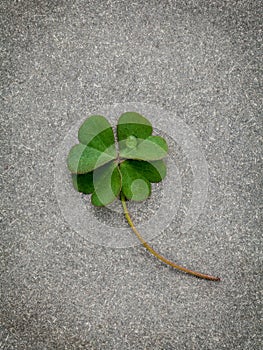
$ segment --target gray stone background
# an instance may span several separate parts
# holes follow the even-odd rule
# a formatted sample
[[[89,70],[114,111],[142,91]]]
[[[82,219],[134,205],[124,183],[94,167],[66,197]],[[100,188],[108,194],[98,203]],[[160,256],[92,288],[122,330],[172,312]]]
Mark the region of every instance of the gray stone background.
[[[1,222],[1,349],[197,349],[260,349],[260,190],[262,132],[261,99],[261,1],[80,1],[4,1],[0,3],[1,15],[1,171],[2,175]],[[200,218],[187,234],[180,234],[176,220],[152,242],[155,248],[168,257],[187,266],[220,276],[223,280],[219,283],[203,281],[172,270],[156,260],[138,246],[125,249],[106,248],[86,241],[69,227],[61,214],[54,191],[54,161],[58,147],[73,124],[98,106],[130,101],[156,104],[175,114],[188,124],[199,140],[208,164],[210,181],[207,200]],[[184,174],[184,165],[178,153],[178,164]],[[103,221],[106,214],[102,211],[95,213]]]

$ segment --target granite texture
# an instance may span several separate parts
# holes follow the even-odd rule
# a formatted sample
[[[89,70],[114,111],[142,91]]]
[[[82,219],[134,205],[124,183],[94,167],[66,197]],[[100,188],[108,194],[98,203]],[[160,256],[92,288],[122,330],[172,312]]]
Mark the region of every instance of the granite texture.
[[[262,1],[117,1],[57,1],[4,1],[0,2],[1,20],[0,50],[1,64],[1,227],[1,349],[38,350],[51,349],[109,349],[206,350],[225,349],[260,350],[260,285],[261,251],[260,212],[262,208],[262,121],[261,106],[262,59],[260,53],[262,37],[261,15]],[[140,246],[119,249],[93,244],[77,234],[62,216],[55,193],[54,170],[57,151],[65,136],[76,122],[101,106],[127,102],[135,102],[160,106],[188,125],[198,139],[208,166],[209,182],[207,197],[201,216],[187,233],[180,232],[180,224],[191,195],[191,170],[179,147],[174,144],[182,183],[182,201],[177,216],[161,234],[152,241],[154,247],[168,257],[187,266],[220,276],[221,283],[204,281],[173,270],[157,261]],[[93,214],[101,221],[112,227],[123,219],[100,209]],[[158,208],[158,195],[153,196],[151,209]],[[148,210],[144,210],[139,220],[146,220]]]

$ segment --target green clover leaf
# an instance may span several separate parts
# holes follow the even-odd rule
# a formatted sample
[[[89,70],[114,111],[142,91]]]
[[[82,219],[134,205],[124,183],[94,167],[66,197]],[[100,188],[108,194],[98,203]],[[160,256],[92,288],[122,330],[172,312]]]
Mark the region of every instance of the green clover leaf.
[[[78,133],[78,138],[80,143],[72,147],[69,153],[67,160],[68,167],[71,173],[80,174],[84,174],[90,172],[116,158],[117,154],[115,146],[115,140],[113,130],[107,119],[102,116],[92,116],[87,118],[81,126]]]
[[[94,191],[91,198],[92,204],[96,206],[104,206],[114,201],[118,196],[120,192],[121,188],[121,174],[117,162],[111,162],[95,170],[93,174],[93,181]]]
[[[87,118],[81,126],[78,133],[78,139],[80,143],[72,147],[67,158],[67,162],[68,168],[72,174],[74,188],[80,192],[87,194],[92,194],[91,201],[96,206],[105,206],[114,201],[123,192],[128,200],[141,201],[147,199],[151,193],[151,183],[160,181],[166,176],[166,165],[162,159],[167,155],[168,149],[166,142],[161,136],[152,136],[153,129],[151,123],[143,116],[135,112],[126,112],[120,116],[117,126],[117,133],[118,147],[116,147],[113,129],[105,117],[98,115],[94,115]]]
[[[132,136],[139,139],[145,139],[152,134],[153,129],[151,124],[146,118],[139,114],[135,112],[127,112],[123,114],[122,114],[119,119],[118,121],[117,130],[118,141],[126,140],[130,136]]]

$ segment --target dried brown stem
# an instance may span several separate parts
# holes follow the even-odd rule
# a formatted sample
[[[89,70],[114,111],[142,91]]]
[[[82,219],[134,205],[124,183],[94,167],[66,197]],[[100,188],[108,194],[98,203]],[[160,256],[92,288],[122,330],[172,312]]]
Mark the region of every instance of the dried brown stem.
[[[213,276],[197,272],[181,266],[167,259],[153,249],[143,238],[134,225],[127,208],[125,197],[122,192],[121,195],[121,200],[124,211],[125,216],[127,220],[127,221],[137,237],[145,248],[158,259],[165,263],[166,264],[174,268],[179,270],[197,277],[200,278],[213,281],[220,281],[220,278],[218,277]]]

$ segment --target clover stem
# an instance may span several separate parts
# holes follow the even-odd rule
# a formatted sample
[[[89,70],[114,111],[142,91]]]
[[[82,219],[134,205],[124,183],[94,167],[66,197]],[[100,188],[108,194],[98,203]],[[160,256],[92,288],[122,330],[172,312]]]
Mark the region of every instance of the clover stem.
[[[124,194],[121,191],[121,200],[125,216],[128,223],[139,240],[146,249],[158,259],[168,265],[174,268],[179,270],[197,277],[200,278],[213,281],[220,281],[220,278],[205,274],[194,271],[181,266],[176,264],[173,262],[167,259],[153,249],[143,238],[134,225],[127,208],[126,201]]]

